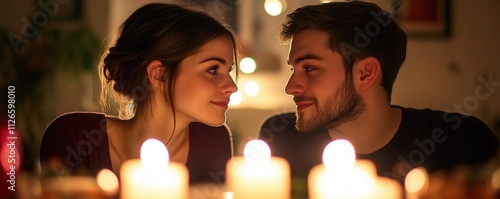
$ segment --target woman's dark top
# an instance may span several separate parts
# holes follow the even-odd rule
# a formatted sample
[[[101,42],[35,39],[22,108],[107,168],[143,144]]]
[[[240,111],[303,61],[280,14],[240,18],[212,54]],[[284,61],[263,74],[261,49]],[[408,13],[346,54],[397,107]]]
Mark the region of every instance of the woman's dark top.
[[[77,112],[62,115],[55,119],[47,128],[42,138],[40,154],[40,159],[43,175],[95,175],[100,170],[105,168],[113,171],[110,156],[108,141],[108,134],[106,126],[106,118],[104,114],[98,113],[85,113]],[[186,166],[189,172],[190,183],[209,182],[214,182],[220,184],[224,183],[225,179],[225,169],[226,163],[232,155],[232,140],[230,132],[226,126],[214,127],[208,126],[201,123],[191,123],[189,126],[189,151]]]

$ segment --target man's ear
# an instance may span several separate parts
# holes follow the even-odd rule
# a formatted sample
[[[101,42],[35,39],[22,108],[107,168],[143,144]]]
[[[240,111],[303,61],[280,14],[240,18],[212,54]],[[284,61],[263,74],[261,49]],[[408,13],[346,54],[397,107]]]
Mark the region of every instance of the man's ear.
[[[162,64],[159,60],[154,60],[150,62],[147,67],[147,73],[148,79],[151,84],[152,87],[154,88],[158,88],[163,89],[164,77],[164,68]]]
[[[374,57],[369,56],[357,62],[355,65],[353,73],[355,78],[354,79],[360,89],[367,89],[369,88],[376,83],[381,75],[381,65],[379,61]]]

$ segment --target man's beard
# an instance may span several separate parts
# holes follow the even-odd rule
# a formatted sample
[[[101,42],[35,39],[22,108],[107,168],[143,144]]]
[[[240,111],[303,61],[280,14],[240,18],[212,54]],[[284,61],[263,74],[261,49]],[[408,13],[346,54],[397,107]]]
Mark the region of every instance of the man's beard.
[[[310,133],[323,128],[333,128],[346,122],[355,120],[358,116],[366,110],[366,106],[359,95],[356,93],[353,84],[348,75],[346,79],[341,86],[326,99],[324,107],[319,107],[318,100],[314,97],[299,97],[294,101],[298,101],[306,99],[315,101],[314,106],[317,110],[317,114],[313,115],[307,120],[304,117],[302,113],[297,112],[296,129],[302,132]]]

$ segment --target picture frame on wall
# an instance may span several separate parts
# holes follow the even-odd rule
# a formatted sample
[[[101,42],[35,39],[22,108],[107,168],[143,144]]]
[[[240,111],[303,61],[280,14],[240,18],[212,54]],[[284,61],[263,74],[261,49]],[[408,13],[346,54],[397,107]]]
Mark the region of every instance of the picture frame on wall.
[[[451,36],[451,0],[393,0],[392,5],[392,11],[395,18],[402,29],[406,32],[409,37],[428,38],[443,38]]]

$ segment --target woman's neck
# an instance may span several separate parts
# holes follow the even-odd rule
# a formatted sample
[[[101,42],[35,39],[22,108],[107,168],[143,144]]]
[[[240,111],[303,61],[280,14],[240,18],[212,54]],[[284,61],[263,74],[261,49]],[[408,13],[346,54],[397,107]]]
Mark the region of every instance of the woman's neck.
[[[168,149],[171,156],[177,153],[189,140],[187,128],[190,122],[186,122],[179,118],[174,121],[173,117],[170,113],[168,117],[167,114],[162,115],[156,112],[152,114],[148,113],[136,115],[136,117],[132,119],[127,122],[127,129],[129,129],[130,135],[128,142],[133,146],[140,148],[143,142],[147,140],[152,138],[157,139],[166,145]]]
[[[107,125],[110,150],[110,154],[113,170],[117,172],[121,164],[126,160],[140,158],[140,150],[145,140],[153,138],[157,139],[165,144],[168,150],[170,156],[170,160],[182,163],[186,163],[189,150],[189,138],[188,127],[189,123],[184,122],[180,119],[177,119],[174,131],[174,121],[172,116],[168,117],[164,115],[156,115],[152,118],[150,114],[137,114],[134,118],[127,120],[121,120],[114,118],[107,118]]]

